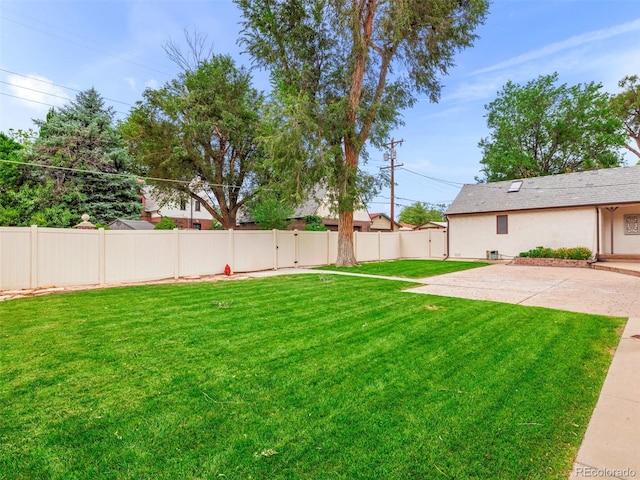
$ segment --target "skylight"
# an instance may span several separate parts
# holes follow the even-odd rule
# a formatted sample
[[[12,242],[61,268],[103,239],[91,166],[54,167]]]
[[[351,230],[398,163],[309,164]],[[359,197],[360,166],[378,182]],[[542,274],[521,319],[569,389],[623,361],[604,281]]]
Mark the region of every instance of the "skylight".
[[[512,182],[511,186],[509,187],[508,192],[518,192],[520,189],[523,183],[522,179],[518,181],[516,181]]]

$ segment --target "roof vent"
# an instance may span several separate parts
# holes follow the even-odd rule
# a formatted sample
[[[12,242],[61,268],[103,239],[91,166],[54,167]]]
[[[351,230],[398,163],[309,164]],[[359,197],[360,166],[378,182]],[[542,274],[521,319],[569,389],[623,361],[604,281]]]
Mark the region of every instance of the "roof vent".
[[[511,192],[518,192],[520,189],[523,183],[522,179],[518,181],[516,181],[512,182],[512,183],[508,190],[509,194]]]

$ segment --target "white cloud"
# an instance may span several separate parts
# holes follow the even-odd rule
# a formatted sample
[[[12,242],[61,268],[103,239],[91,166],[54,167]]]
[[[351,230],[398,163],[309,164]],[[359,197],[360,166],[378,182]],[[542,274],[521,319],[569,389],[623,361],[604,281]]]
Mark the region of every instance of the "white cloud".
[[[158,88],[160,84],[156,79],[149,79],[145,84],[145,89],[149,88],[150,89],[158,89]]]
[[[24,75],[14,75],[12,74],[7,76],[8,87],[11,94],[20,102],[21,106],[30,110],[40,113],[45,112],[52,107],[60,107],[68,103],[71,98],[62,87],[56,85],[45,77],[36,74]]]
[[[136,82],[135,78],[130,77],[126,77],[125,80],[129,86],[131,90],[135,90],[136,88]]]
[[[550,44],[543,47],[481,69],[475,71],[473,74],[480,74],[503,69],[517,65],[544,58],[556,53],[609,39],[624,34],[640,31],[640,18],[633,21],[606,29],[602,29],[571,37],[563,41]]]
[[[624,24],[571,37],[563,41],[553,43],[492,65],[475,70],[464,80],[456,84],[452,91],[443,97],[442,101],[474,102],[492,100],[508,81],[516,83],[525,83],[539,76],[558,72],[560,83],[574,84],[594,82],[603,84],[603,90],[614,94],[618,91],[617,82],[626,75],[637,73],[636,68],[640,61],[640,48],[636,42],[630,42],[620,36],[640,31],[640,19]]]

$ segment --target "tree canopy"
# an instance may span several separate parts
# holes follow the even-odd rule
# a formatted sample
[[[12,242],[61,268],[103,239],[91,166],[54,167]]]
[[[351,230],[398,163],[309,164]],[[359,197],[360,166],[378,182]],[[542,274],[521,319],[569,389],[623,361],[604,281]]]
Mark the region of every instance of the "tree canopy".
[[[484,154],[481,161],[483,177],[480,181],[497,181],[620,166],[623,160],[620,150],[625,143],[625,135],[621,122],[613,112],[609,96],[601,91],[601,84],[592,83],[573,86],[557,85],[558,73],[542,76],[523,85],[509,81],[498,94],[497,98],[485,107],[487,111],[487,124],[492,134],[478,143]]]
[[[292,216],[295,210],[285,201],[272,192],[264,192],[254,197],[251,201],[247,203],[247,210],[251,218],[258,226],[261,230],[270,230],[274,229],[281,230],[286,230],[293,220]]]
[[[372,189],[374,182],[360,171],[360,158],[366,159],[365,143],[381,147],[393,128],[402,124],[401,111],[413,105],[415,92],[424,94],[433,101],[438,100],[442,86],[438,77],[447,74],[456,52],[473,44],[475,27],[484,21],[488,6],[487,0],[413,0],[382,2],[363,0],[235,0],[244,15],[243,44],[258,65],[269,70],[282,106],[282,124],[274,133],[275,143],[271,150],[279,155],[277,160],[291,172],[308,172],[295,179],[301,182],[320,177],[333,195],[333,202],[339,216],[337,265],[351,265],[355,263],[353,244],[353,211],[364,194]],[[296,142],[296,132],[301,132],[301,142]]]
[[[147,89],[122,127],[122,131],[139,166],[150,177],[168,179],[169,181],[151,181],[158,199],[163,203],[172,202],[176,203],[189,196],[199,201],[225,229],[235,228],[238,211],[254,194],[262,172],[261,153],[256,141],[263,105],[263,95],[251,86],[251,75],[243,68],[237,68],[230,56],[214,55],[207,59],[201,60],[191,68],[185,63],[183,72],[159,89]]]
[[[444,214],[446,208],[445,204],[433,206],[423,202],[416,202],[402,209],[398,219],[399,222],[409,224],[416,226],[419,226],[432,221],[442,221],[445,219]]]
[[[637,164],[640,164],[640,77],[636,75],[624,77],[618,84],[623,91],[612,98],[613,111],[623,123],[625,129],[630,139],[635,142],[635,146],[628,143],[624,146],[639,159]]]
[[[130,165],[128,154],[114,125],[114,113],[111,108],[106,108],[103,99],[94,88],[78,93],[74,101],[59,110],[51,110],[45,120],[35,121],[40,130],[35,141],[20,152],[20,159],[25,163],[13,171],[20,174],[8,183],[10,190],[5,196],[6,203],[2,223],[16,225],[37,224],[43,226],[67,227],[79,223],[82,214],[89,214],[93,222],[105,224],[118,218],[136,219],[140,217],[141,207],[138,195],[139,187],[134,177],[130,175]]]

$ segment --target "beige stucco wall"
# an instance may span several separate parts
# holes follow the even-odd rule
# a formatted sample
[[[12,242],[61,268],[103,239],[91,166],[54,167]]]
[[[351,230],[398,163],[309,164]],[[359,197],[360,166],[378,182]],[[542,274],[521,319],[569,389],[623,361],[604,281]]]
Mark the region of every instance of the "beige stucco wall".
[[[538,246],[554,248],[584,246],[595,252],[597,247],[597,211],[593,206],[580,209],[539,210],[522,212],[500,212],[508,216],[508,234],[497,234],[497,214],[453,215],[449,216],[449,258],[486,259],[486,250],[498,251],[501,258],[511,258]]]

